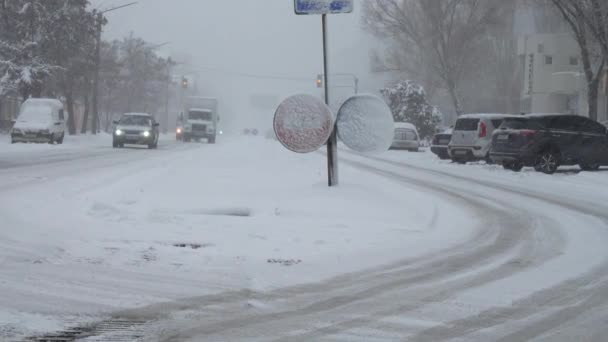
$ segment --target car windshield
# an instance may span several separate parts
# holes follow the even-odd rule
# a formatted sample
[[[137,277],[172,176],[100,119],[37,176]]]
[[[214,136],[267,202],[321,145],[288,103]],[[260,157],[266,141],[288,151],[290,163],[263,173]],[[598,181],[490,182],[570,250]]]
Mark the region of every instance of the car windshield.
[[[121,118],[121,119],[119,123],[120,125],[131,126],[151,126],[151,120],[149,117],[137,115],[126,115]]]
[[[52,118],[52,113],[53,109],[51,107],[42,105],[28,105],[24,109],[19,116],[19,120],[24,121],[39,121],[43,122],[52,121],[53,117]]]
[[[608,123],[608,0],[0,0],[0,342],[210,342],[392,342],[608,342],[608,129],[599,123]]]
[[[198,120],[211,121],[212,119],[212,113],[208,111],[190,111],[188,114],[190,120]]]
[[[457,119],[456,124],[454,130],[461,131],[476,131],[478,130],[478,126],[480,119],[467,118]]]

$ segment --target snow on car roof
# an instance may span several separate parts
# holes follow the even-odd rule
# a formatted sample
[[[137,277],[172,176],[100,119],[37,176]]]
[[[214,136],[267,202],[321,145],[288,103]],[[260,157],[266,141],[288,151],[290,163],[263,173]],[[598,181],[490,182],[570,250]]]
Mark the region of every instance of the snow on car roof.
[[[402,128],[416,130],[418,129],[413,124],[406,122],[395,122],[395,128]]]
[[[203,112],[212,113],[212,110],[208,109],[198,108],[192,108],[188,110],[190,111]]]
[[[55,109],[63,109],[63,103],[60,101],[56,99],[46,98],[31,98],[27,100],[23,103],[24,108],[25,107],[30,106],[44,106],[51,107]]]
[[[490,118],[498,118],[515,117],[519,115],[510,114],[490,113],[475,113],[473,114],[465,114],[458,117],[459,120],[460,118],[467,119],[471,119]]]
[[[125,113],[124,116],[144,116],[151,117],[151,115],[146,113]]]

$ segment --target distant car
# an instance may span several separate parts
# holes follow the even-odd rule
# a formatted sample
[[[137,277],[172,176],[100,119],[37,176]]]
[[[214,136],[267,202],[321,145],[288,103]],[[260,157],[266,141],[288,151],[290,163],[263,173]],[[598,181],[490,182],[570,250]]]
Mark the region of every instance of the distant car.
[[[151,115],[144,113],[127,113],[122,116],[120,120],[113,122],[116,126],[113,135],[113,148],[122,147],[126,144],[141,145],[146,145],[151,149],[158,148],[159,133],[158,124]]]
[[[465,163],[469,161],[484,160],[488,162],[492,161],[489,154],[492,141],[492,134],[502,123],[505,118],[512,117],[516,117],[515,115],[499,114],[467,114],[459,117],[456,122],[448,148],[449,154],[454,162]]]
[[[183,127],[180,125],[179,124],[177,128],[176,126],[176,140],[179,141],[183,140]]]
[[[538,171],[553,175],[561,165],[578,165],[584,170],[593,171],[604,165],[608,165],[608,129],[600,123],[581,116],[573,115],[546,114],[538,115],[530,114],[522,117],[508,118],[494,134],[492,143],[491,158],[497,163],[502,164],[505,169],[519,171],[525,166],[532,166]]]
[[[417,130],[415,126],[410,123],[401,122],[399,123],[395,123],[395,126],[393,142],[390,149],[401,150],[407,150],[413,152],[417,152],[420,147],[420,138]]]
[[[435,134],[432,140],[431,149],[432,152],[437,155],[440,159],[445,160],[450,159],[449,151],[448,150],[448,146],[451,140],[452,134],[452,129],[449,129],[443,132]]]
[[[13,144],[19,142],[55,143],[62,144],[65,136],[65,116],[64,107],[61,101],[54,99],[27,99],[21,106],[20,113],[11,131],[11,141]]]

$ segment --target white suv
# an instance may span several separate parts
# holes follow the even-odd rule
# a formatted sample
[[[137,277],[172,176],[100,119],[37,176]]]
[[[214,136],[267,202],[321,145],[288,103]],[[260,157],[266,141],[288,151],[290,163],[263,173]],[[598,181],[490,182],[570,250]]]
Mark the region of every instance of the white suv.
[[[39,142],[37,143],[47,142],[51,144],[55,143],[62,144],[65,136],[65,122],[66,116],[62,102],[55,99],[45,99],[37,98],[26,100],[21,106],[19,115],[11,131],[11,139],[12,143],[23,142]]]
[[[516,117],[516,115],[498,114],[468,114],[460,116],[457,120],[453,131],[451,140],[448,146],[449,153],[453,161],[461,163],[465,163],[469,161],[483,160],[490,161],[489,154],[491,146],[493,132],[500,126],[505,118],[510,117]]]

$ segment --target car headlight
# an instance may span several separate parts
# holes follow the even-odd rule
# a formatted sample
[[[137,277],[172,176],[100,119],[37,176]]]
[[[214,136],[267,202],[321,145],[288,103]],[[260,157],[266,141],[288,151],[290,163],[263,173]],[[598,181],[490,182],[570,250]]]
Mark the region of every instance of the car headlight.
[[[124,132],[122,130],[118,129],[115,131],[115,135],[120,136],[124,134]]]
[[[176,133],[181,134],[182,133],[182,129],[181,128],[177,128],[176,131]]]
[[[149,131],[145,131],[141,134],[145,137],[149,137],[150,136],[150,132]]]

